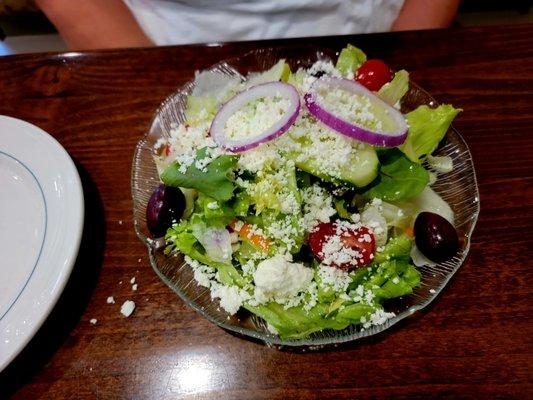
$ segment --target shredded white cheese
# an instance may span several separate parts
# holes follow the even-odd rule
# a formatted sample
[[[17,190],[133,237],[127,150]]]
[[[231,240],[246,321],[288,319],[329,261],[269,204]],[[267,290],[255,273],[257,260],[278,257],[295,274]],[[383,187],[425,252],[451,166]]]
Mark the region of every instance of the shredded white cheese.
[[[129,317],[133,312],[135,308],[135,304],[134,302],[130,300],[127,300],[122,304],[120,312],[126,317]]]

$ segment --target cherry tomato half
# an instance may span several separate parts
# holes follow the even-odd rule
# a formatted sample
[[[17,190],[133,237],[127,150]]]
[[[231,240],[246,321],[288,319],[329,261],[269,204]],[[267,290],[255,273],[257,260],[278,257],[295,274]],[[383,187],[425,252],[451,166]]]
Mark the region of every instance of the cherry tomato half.
[[[378,59],[370,59],[365,62],[358,68],[356,76],[356,81],[367,88],[372,91],[377,91],[385,84],[389,82],[392,78],[392,73],[388,66],[382,61]]]
[[[358,256],[351,259],[350,262],[345,262],[340,264],[333,262],[331,266],[346,270],[363,267],[371,263],[374,257],[376,247],[375,238],[368,228],[363,226],[358,228],[345,228],[341,234],[337,234],[337,227],[336,223],[321,223],[310,233],[308,241],[311,250],[317,259],[324,261],[327,251],[324,251],[324,246],[332,237],[339,236],[343,249],[354,250]]]

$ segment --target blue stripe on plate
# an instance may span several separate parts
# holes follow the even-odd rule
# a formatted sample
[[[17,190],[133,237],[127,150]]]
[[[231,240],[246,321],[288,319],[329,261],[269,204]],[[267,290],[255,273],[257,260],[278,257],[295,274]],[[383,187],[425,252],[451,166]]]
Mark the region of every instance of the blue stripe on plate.
[[[32,277],[40,259],[44,245],[46,237],[47,231],[47,205],[43,190],[41,185],[36,176],[33,172],[26,164],[10,154],[4,152],[0,150],[0,154],[10,158],[24,167],[31,175],[34,179],[38,186],[43,199],[45,214],[45,218],[44,233],[40,249],[38,255],[31,272],[27,279],[22,288],[3,315],[0,316],[0,321],[8,314],[11,309],[16,303],[24,291]]]

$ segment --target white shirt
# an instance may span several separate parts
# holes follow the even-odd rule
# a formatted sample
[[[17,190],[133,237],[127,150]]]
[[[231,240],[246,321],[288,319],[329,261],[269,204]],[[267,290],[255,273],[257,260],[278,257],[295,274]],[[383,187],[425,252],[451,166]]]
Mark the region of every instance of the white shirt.
[[[215,0],[124,0],[147,35],[158,45],[180,44],[279,38],[365,33],[388,31],[397,17],[405,0]]]

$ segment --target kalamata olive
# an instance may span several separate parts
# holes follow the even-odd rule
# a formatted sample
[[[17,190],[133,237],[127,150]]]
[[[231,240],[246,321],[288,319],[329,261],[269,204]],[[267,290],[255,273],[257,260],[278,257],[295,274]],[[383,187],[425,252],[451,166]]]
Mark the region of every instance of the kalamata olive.
[[[178,188],[171,187],[161,184],[153,192],[148,202],[146,212],[146,219],[148,228],[153,237],[160,237],[164,235],[169,227],[171,227],[173,223],[178,221],[181,217],[185,208],[186,201],[182,191]]]
[[[459,242],[457,232],[451,223],[440,215],[429,212],[422,212],[417,217],[414,224],[414,232],[416,245],[423,255],[432,261],[437,262],[442,262],[451,258],[456,254],[459,247]]]

